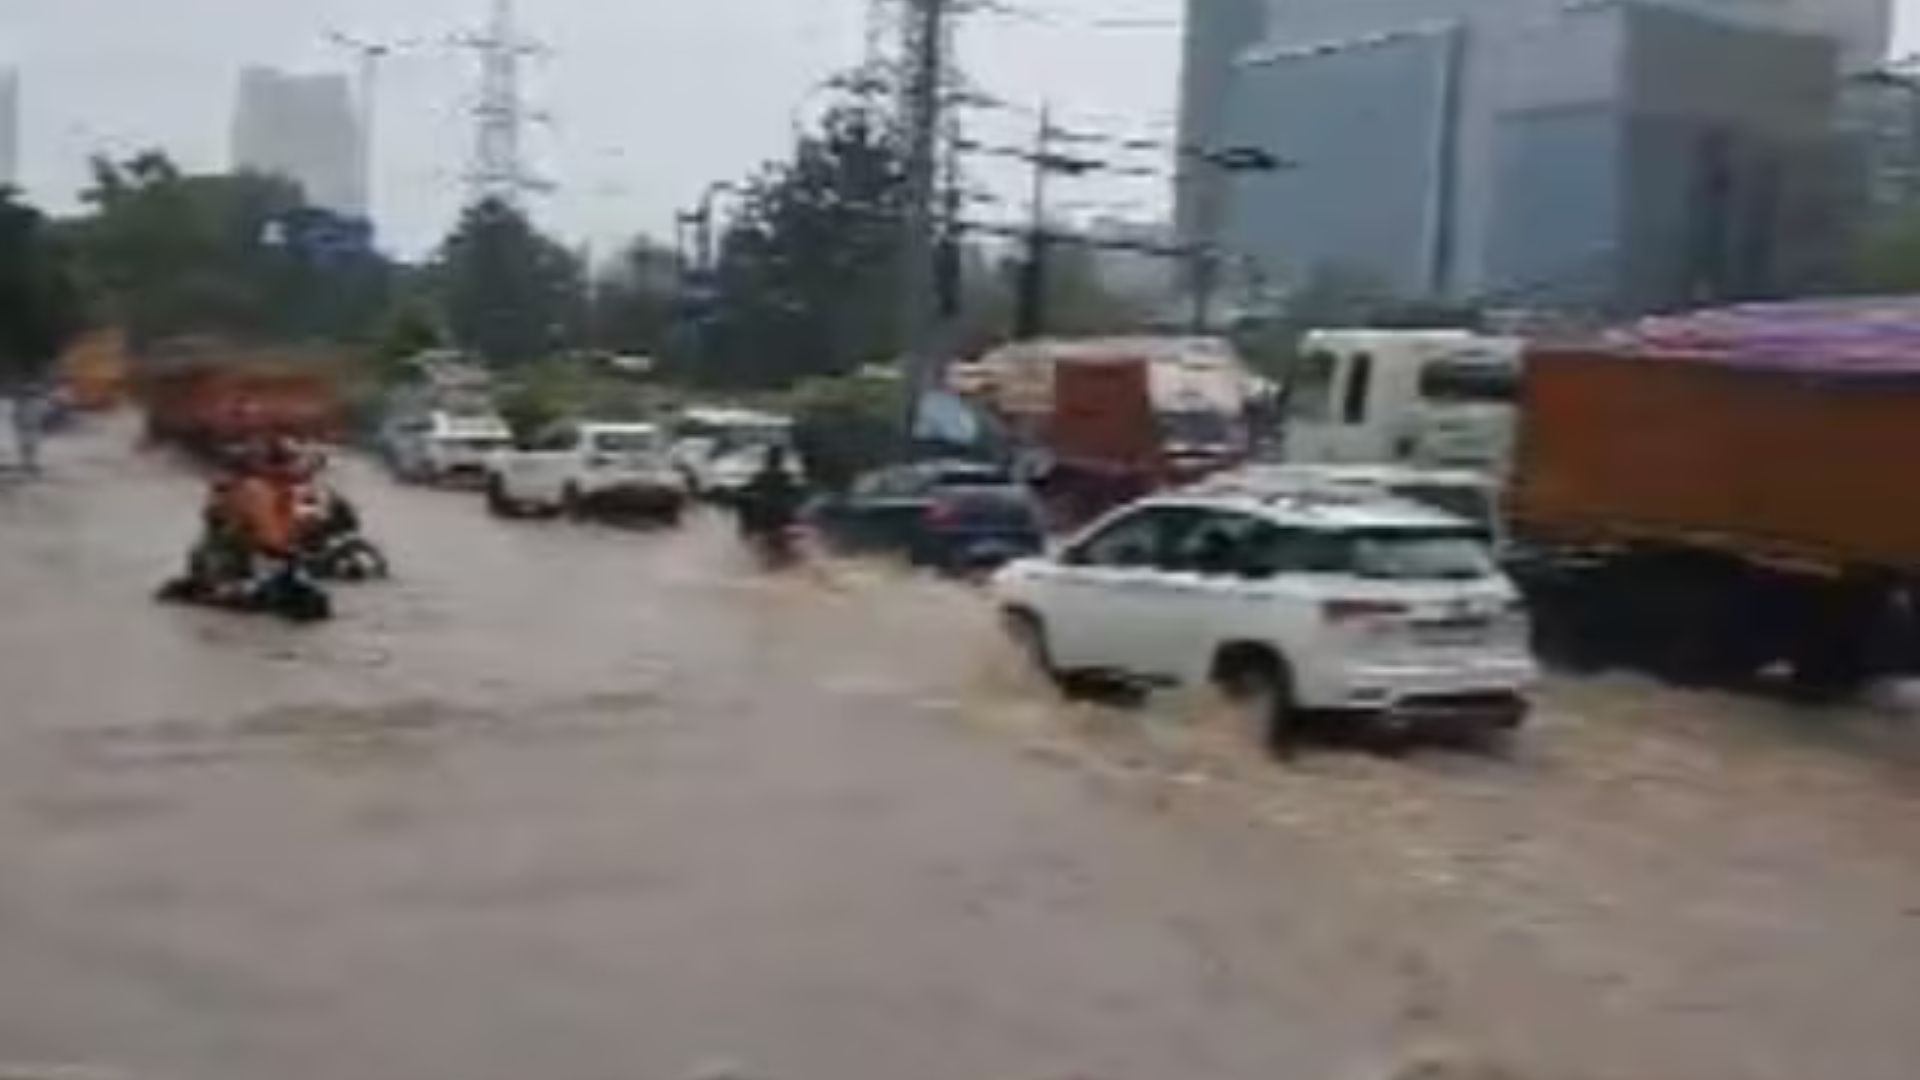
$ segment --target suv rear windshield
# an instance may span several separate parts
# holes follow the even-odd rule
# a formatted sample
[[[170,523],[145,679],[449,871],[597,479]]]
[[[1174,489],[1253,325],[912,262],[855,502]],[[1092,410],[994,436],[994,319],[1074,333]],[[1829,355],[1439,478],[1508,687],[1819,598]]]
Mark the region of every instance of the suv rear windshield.
[[[603,432],[595,435],[593,441],[595,450],[607,453],[644,453],[657,451],[661,446],[662,441],[660,436],[652,432]]]
[[[1459,529],[1431,530],[1395,529],[1321,534],[1329,546],[1327,572],[1347,572],[1364,578],[1411,581],[1477,580],[1492,574],[1494,565],[1483,538],[1474,531]]]

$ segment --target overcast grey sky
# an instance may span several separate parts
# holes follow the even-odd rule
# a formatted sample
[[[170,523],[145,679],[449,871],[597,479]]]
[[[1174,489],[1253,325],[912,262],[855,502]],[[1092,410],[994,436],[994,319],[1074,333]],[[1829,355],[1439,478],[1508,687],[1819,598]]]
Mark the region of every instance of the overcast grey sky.
[[[690,203],[710,180],[741,176],[788,145],[796,108],[819,81],[862,56],[866,0],[519,0],[523,24],[554,50],[529,68],[528,95],[554,118],[529,141],[533,162],[560,187],[534,204],[545,225],[604,249],[639,230],[669,237],[675,209]],[[330,27],[374,38],[441,40],[483,22],[489,0],[0,0],[0,62],[18,65],[23,79],[23,181],[35,198],[52,207],[70,205],[90,151],[161,146],[192,168],[225,167],[236,72],[249,62],[303,70],[345,69],[348,60],[323,41]],[[1174,105],[1181,0],[1007,0],[1037,17],[972,15],[960,42],[963,62],[982,88],[1019,103],[1050,101],[1069,126],[1128,134],[1166,134]],[[431,246],[457,210],[469,145],[475,66],[471,55],[436,44],[403,54],[388,64],[380,100],[376,214],[391,245],[408,253]],[[1060,192],[1064,211],[1152,216],[1165,208],[1163,180],[1077,182]],[[1031,116],[976,114],[974,135],[987,143],[1030,139]],[[982,163],[986,184],[1017,202],[1021,188],[1015,165]],[[1901,0],[1908,43],[1916,40],[1920,0]],[[982,206],[976,215],[1011,219],[1017,208]]]
[[[866,0],[520,0],[521,22],[553,51],[528,67],[528,96],[553,119],[530,138],[530,158],[560,188],[534,203],[541,220],[570,238],[608,246],[640,229],[668,237],[674,210],[691,202],[710,180],[742,176],[789,145],[796,108],[821,79],[860,60],[864,45]],[[324,42],[329,27],[375,38],[441,40],[485,21],[486,0],[0,0],[0,61],[20,68],[23,92],[22,182],[38,201],[69,206],[91,150],[161,146],[192,169],[226,166],[236,72],[248,62],[305,70],[345,69],[349,60]],[[1040,18],[974,15],[962,35],[968,71],[988,90],[1018,102],[1054,101],[1068,120],[1128,134],[1164,130],[1173,107],[1181,0],[1017,0]],[[460,204],[476,76],[473,56],[436,44],[400,55],[387,64],[380,100],[376,213],[384,232],[398,249],[417,253],[437,239]],[[1146,215],[1161,209],[1164,184],[1135,180],[1078,193]],[[1011,113],[976,117],[982,141],[1025,139],[1033,120]],[[986,166],[991,185],[1017,192],[1007,166]],[[1013,210],[982,207],[980,214],[1010,216]],[[1159,25],[1109,27],[1115,19]]]

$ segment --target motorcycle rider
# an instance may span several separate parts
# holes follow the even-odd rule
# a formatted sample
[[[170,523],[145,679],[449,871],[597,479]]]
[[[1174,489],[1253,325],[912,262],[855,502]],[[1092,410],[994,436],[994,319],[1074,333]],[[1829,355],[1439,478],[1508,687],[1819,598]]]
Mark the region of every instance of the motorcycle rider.
[[[785,447],[773,446],[765,452],[760,469],[742,490],[739,510],[741,531],[744,538],[763,543],[778,543],[784,540],[798,513],[802,492],[788,468]]]
[[[286,567],[293,557],[297,532],[295,503],[299,474],[296,456],[289,445],[278,442],[244,448],[228,459],[228,466],[210,482],[203,512],[203,534],[189,559],[189,580],[218,598],[241,598]]]

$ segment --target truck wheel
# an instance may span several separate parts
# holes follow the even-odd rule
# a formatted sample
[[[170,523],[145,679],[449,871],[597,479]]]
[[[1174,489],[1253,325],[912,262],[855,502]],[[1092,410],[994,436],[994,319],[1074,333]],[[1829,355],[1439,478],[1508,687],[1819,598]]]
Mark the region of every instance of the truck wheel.
[[[1229,701],[1254,713],[1270,752],[1278,759],[1290,760],[1296,752],[1302,718],[1296,701],[1291,673],[1285,661],[1264,646],[1250,645],[1229,645],[1221,650],[1214,664],[1213,683]]]
[[[1855,695],[1876,675],[1873,651],[1875,636],[1886,623],[1890,603],[1884,591],[1862,583],[1842,582],[1820,587],[1808,596],[1792,661],[1795,690],[1812,701],[1836,701]]]
[[[569,483],[562,492],[561,511],[567,517],[575,521],[584,520],[587,516],[587,510],[585,501],[580,491],[576,486]]]

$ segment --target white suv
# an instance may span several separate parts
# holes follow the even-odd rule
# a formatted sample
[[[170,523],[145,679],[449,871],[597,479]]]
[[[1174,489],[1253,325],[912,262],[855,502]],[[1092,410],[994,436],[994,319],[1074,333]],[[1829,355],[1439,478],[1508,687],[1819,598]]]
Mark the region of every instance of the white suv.
[[[1496,568],[1478,527],[1420,504],[1373,495],[1296,494],[1276,496],[1201,492],[1152,498],[1116,511],[1049,557],[1011,563],[993,581],[1009,629],[1047,673],[1067,682],[1093,677],[1153,685],[1210,683],[1268,710],[1275,747],[1283,746],[1303,717],[1361,715],[1398,734],[1436,724],[1478,732],[1513,730],[1526,718],[1528,693],[1537,676],[1522,602],[1513,584]]]
[[[655,425],[642,423],[562,422],[547,428],[521,447],[496,454],[488,464],[487,493],[490,509],[504,517],[530,510],[561,511],[577,516],[596,511],[626,512],[671,523],[678,522],[688,499],[684,481],[668,458],[665,434]]]

